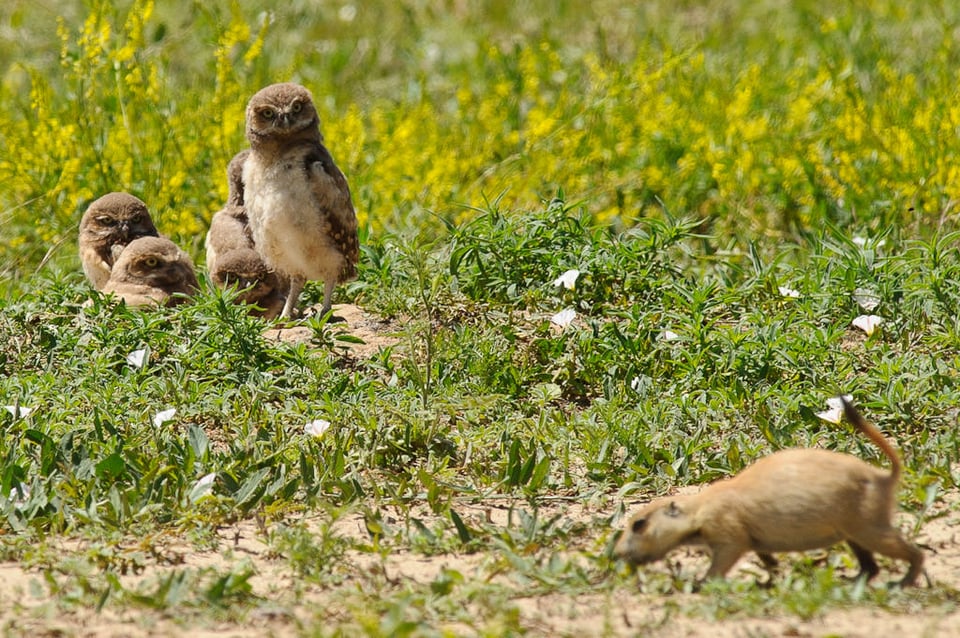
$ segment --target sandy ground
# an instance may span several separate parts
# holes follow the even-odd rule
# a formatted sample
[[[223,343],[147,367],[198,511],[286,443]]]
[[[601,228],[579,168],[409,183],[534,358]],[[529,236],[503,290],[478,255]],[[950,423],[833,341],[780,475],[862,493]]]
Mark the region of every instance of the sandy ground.
[[[381,348],[399,344],[399,338],[394,334],[399,330],[398,326],[368,313],[354,304],[333,305],[333,318],[327,325],[334,334],[347,334],[360,339],[362,343],[341,342],[351,355],[358,358],[369,357]],[[309,343],[313,337],[313,331],[310,327],[302,325],[293,325],[288,327],[266,330],[264,334],[267,339],[275,339],[293,343]],[[307,309],[307,313],[316,312],[317,308]]]
[[[187,628],[166,614],[130,604],[119,610],[109,604],[99,613],[89,607],[50,604],[50,578],[59,583],[68,582],[61,576],[27,569],[16,563],[0,564],[0,627],[11,636],[215,636],[243,638],[299,635],[317,621],[316,610],[339,604],[331,589],[299,586],[290,566],[264,543],[261,524],[250,519],[221,529],[218,551],[200,551],[175,538],[162,551],[174,564],[152,564],[142,573],[120,577],[125,587],[135,591],[138,582],[172,569],[213,567],[225,570],[247,562],[257,572],[250,582],[255,593],[265,601],[275,601],[276,607],[262,606],[238,622],[204,620],[202,627]],[[761,636],[875,638],[886,636],[919,636],[941,638],[960,636],[960,612],[955,594],[950,602],[941,597],[925,605],[922,588],[915,606],[893,613],[871,604],[834,608],[809,620],[785,614],[758,618],[709,619],[707,614],[688,614],[679,610],[711,606],[711,593],[644,593],[644,574],[638,575],[638,587],[627,586],[603,593],[533,595],[516,586],[510,602],[518,611],[522,625],[534,636],[623,636],[753,638]],[[354,575],[378,571],[391,581],[429,585],[445,569],[458,570],[467,580],[495,581],[484,553],[427,556],[396,548],[385,557],[348,549],[343,561]],[[960,553],[956,541],[960,493],[947,493],[937,507],[945,514],[927,522],[917,540],[927,551],[927,572],[936,589],[951,592],[960,578]],[[559,513],[570,523],[594,524],[603,513],[583,504],[558,502],[540,510],[544,517]],[[671,557],[672,569],[692,579],[706,568],[707,558],[695,551],[680,551]],[[492,524],[504,525],[507,505],[501,502],[492,507],[481,505],[457,506],[465,520],[483,518]],[[362,542],[368,539],[360,512],[339,518],[333,528],[337,535]],[[759,571],[756,561],[745,559],[730,577],[754,583]],[[902,575],[902,566],[883,562],[884,569],[874,586],[881,587]],[[83,554],[88,545],[75,541],[63,541],[62,556]],[[300,521],[317,530],[328,522],[323,513],[312,513]],[[474,635],[473,629],[445,626],[456,635]],[[662,575],[671,569],[660,563],[646,568]],[[417,514],[427,521],[430,515],[424,506]],[[341,587],[356,588],[357,583],[348,578]]]
[[[239,619],[216,620],[217,615],[205,614],[202,627],[186,627],[182,619],[139,605],[107,605],[99,612],[84,598],[69,591],[84,579],[28,568],[18,563],[0,563],[0,631],[5,636],[60,637],[115,637],[180,636],[254,638],[301,635],[320,618],[316,610],[338,605],[344,594],[370,578],[346,578],[339,588],[323,587],[300,583],[289,564],[265,543],[263,522],[249,519],[219,530],[215,549],[200,550],[178,537],[160,541],[162,559],[148,559],[144,571],[119,577],[126,590],[137,590],[137,585],[176,570],[210,568],[228,570],[246,563],[256,572],[249,582],[262,604]],[[643,572],[638,577],[637,586],[618,587],[614,592],[536,595],[515,585],[509,604],[515,607],[529,636],[647,636],[665,638],[708,636],[717,638],[806,637],[881,638],[887,636],[942,638],[960,636],[960,598],[953,587],[960,581],[960,551],[956,542],[960,505],[960,492],[943,493],[916,541],[927,550],[927,573],[938,595],[925,596],[920,592],[913,607],[892,613],[873,604],[833,608],[809,620],[787,615],[715,620],[681,611],[709,606],[711,593],[645,593]],[[491,571],[488,557],[481,553],[428,556],[395,549],[382,558],[377,554],[347,550],[343,557],[346,574],[367,575],[377,570],[387,581],[430,584],[447,568],[479,582],[496,582],[501,577]],[[337,306],[334,313],[344,320],[331,328],[360,337],[365,343],[347,345],[350,355],[361,359],[397,342],[393,327],[353,306]],[[562,516],[562,523],[594,530],[614,501],[597,504],[558,499],[542,506],[540,516]],[[509,505],[501,501],[485,504],[464,504],[456,509],[465,519],[505,526]],[[670,558],[674,570],[691,579],[704,572],[708,558],[693,551],[680,551]],[[369,539],[360,512],[342,516],[331,528],[337,536],[367,543]],[[312,330],[300,326],[268,331],[267,337],[293,341],[311,341]],[[67,565],[71,556],[85,556],[90,543],[64,539],[56,545]],[[901,576],[903,566],[883,562],[878,587]],[[331,526],[323,512],[311,512],[300,521],[312,530]],[[758,569],[745,559],[730,577],[756,581]],[[448,625],[443,628],[454,635],[474,635],[471,628]],[[429,522],[431,514],[425,506],[414,506],[418,517]],[[662,563],[645,568],[661,574],[671,569]],[[323,627],[323,636],[335,629],[329,616]],[[136,539],[120,544],[132,552],[136,547]],[[87,601],[82,604],[63,603],[73,598]],[[89,581],[99,583],[98,574],[92,573]],[[64,587],[54,599],[52,591]]]
[[[199,551],[173,538],[163,554],[177,557],[176,565],[152,565],[143,573],[121,577],[124,587],[135,589],[139,580],[154,578],[164,570],[211,567],[225,569],[247,561],[257,572],[250,582],[256,595],[276,606],[263,605],[239,622],[204,620],[203,627],[186,629],[177,619],[135,605],[119,610],[109,604],[99,613],[89,607],[59,606],[49,603],[49,577],[63,584],[63,576],[46,575],[14,563],[0,564],[0,627],[10,636],[188,636],[253,638],[300,635],[317,621],[316,611],[340,604],[337,594],[329,588],[299,586],[286,561],[279,559],[264,542],[259,522],[248,520],[220,530],[220,548],[216,551]],[[601,593],[532,595],[517,587],[509,603],[517,608],[522,624],[533,636],[621,636],[755,638],[763,636],[873,638],[900,636],[939,638],[960,636],[960,613],[956,596],[945,602],[943,596],[925,604],[922,589],[914,607],[892,613],[867,602],[860,606],[832,608],[808,621],[792,615],[716,620],[678,610],[710,606],[710,593],[647,594],[641,585]],[[391,551],[384,560],[379,555],[348,550],[343,559],[353,574],[366,574],[377,571],[393,582],[432,583],[443,569],[456,569],[468,579],[492,581],[488,557],[480,553],[427,556],[403,550]],[[928,575],[936,587],[951,590],[960,577],[960,554],[956,542],[960,493],[946,493],[938,506],[945,514],[926,523],[917,541],[928,550]],[[601,512],[580,504],[559,502],[540,511],[545,517],[559,511],[572,522],[594,523]],[[507,510],[502,503],[491,506],[457,506],[465,519],[482,517],[493,524],[503,524]],[[693,551],[680,551],[672,567],[690,578],[704,571],[708,558]],[[361,513],[352,513],[335,522],[336,535],[362,541],[367,538]],[[744,560],[731,576],[753,583],[759,571],[754,560]],[[884,569],[874,587],[901,576],[902,566],[882,563]],[[63,554],[83,553],[85,544],[64,540]],[[320,512],[301,520],[318,529],[326,522]],[[456,634],[473,635],[472,629],[446,626]],[[661,563],[647,568],[664,573],[669,569]],[[348,578],[340,587],[357,588],[357,583]],[[429,512],[424,508],[417,514],[428,520]]]

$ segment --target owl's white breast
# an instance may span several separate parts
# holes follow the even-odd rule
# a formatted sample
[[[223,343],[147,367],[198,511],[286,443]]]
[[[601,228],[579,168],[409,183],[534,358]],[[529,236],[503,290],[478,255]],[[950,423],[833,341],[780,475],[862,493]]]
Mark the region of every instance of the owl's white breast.
[[[251,230],[257,250],[271,267],[285,274],[302,276],[307,279],[336,279],[340,271],[343,257],[330,238],[330,225],[325,214],[318,206],[303,159],[296,152],[265,163],[257,153],[252,153],[244,165],[245,203]]]

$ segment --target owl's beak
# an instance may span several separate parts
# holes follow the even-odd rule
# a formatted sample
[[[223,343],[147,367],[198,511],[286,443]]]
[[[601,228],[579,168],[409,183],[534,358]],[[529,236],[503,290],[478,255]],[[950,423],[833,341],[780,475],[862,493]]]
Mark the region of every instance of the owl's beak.
[[[292,120],[291,114],[287,113],[281,113],[279,117],[279,122],[281,127],[285,128],[289,126]]]

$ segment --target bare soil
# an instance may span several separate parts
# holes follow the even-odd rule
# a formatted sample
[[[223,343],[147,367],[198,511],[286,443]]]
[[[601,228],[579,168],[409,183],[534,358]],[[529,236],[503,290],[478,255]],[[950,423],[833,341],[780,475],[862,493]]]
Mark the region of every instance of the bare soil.
[[[205,620],[202,627],[184,627],[182,620],[138,606],[116,609],[108,605],[99,613],[87,607],[53,604],[50,599],[50,580],[67,584],[65,577],[33,571],[15,563],[0,564],[0,625],[7,635],[58,636],[189,636],[253,638],[296,635],[316,621],[316,609],[328,609],[341,603],[336,590],[300,585],[286,562],[265,544],[259,522],[247,520],[219,531],[218,550],[199,550],[175,539],[162,553],[178,557],[177,565],[153,564],[145,572],[121,577],[124,587],[135,589],[140,580],[153,579],[172,569],[213,567],[227,569],[247,560],[257,573],[250,581],[256,595],[268,603],[239,622]],[[709,604],[709,593],[649,594],[640,585],[608,593],[529,595],[518,588],[511,601],[530,635],[555,636],[624,636],[748,638],[760,636],[874,638],[885,636],[953,637],[960,635],[960,611],[955,603],[939,603],[925,608],[920,601],[911,613],[891,612],[870,604],[846,608],[833,608],[809,620],[787,615],[717,620],[677,611]],[[490,570],[483,553],[427,556],[403,550],[393,550],[386,556],[349,550],[340,568],[359,575],[377,571],[392,582],[433,583],[443,568],[457,570],[468,579],[491,580]],[[960,579],[960,553],[956,541],[960,493],[950,492],[937,505],[945,514],[929,521],[916,540],[928,550],[928,576],[935,585],[949,588]],[[671,558],[672,568],[692,580],[706,568],[707,558],[692,550]],[[368,538],[361,513],[353,513],[336,521],[335,534],[361,541]],[[601,513],[586,505],[559,502],[552,508],[573,522],[593,523]],[[491,506],[458,506],[461,515],[501,523],[507,509],[502,503]],[[730,578],[757,580],[758,563],[746,558]],[[872,586],[881,587],[900,576],[901,565],[882,563],[886,569]],[[75,541],[63,541],[63,555],[82,554],[87,545]],[[305,519],[308,525],[319,529],[325,516],[316,512]],[[646,569],[664,571],[669,568],[660,563]],[[358,585],[349,579],[341,587],[354,588]],[[789,569],[790,555],[783,561]],[[455,626],[445,629],[460,633]]]
[[[400,341],[394,334],[399,328],[393,323],[371,314],[356,305],[344,304],[333,306],[333,318],[328,324],[334,335],[345,334],[361,339],[361,343],[341,342],[348,352],[356,358],[369,357],[381,348],[396,345]],[[292,343],[310,343],[314,336],[313,328],[295,323],[288,326],[283,326],[266,330],[264,334],[267,339],[274,339]],[[307,315],[318,312],[318,307],[305,309]]]

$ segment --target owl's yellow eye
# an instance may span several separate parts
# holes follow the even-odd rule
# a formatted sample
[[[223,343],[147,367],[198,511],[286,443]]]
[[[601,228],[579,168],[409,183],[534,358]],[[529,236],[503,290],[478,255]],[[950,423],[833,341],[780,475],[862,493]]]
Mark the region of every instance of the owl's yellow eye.
[[[267,120],[271,120],[275,118],[277,112],[273,109],[268,107],[261,110],[260,113],[261,117]]]
[[[292,103],[291,109],[293,113],[299,113],[302,109],[302,104],[299,100],[297,100]]]
[[[116,220],[114,218],[107,216],[100,216],[95,219],[100,225],[111,227],[114,225]]]
[[[155,257],[147,257],[143,262],[147,267],[152,268],[156,267],[158,264],[158,259]]]

